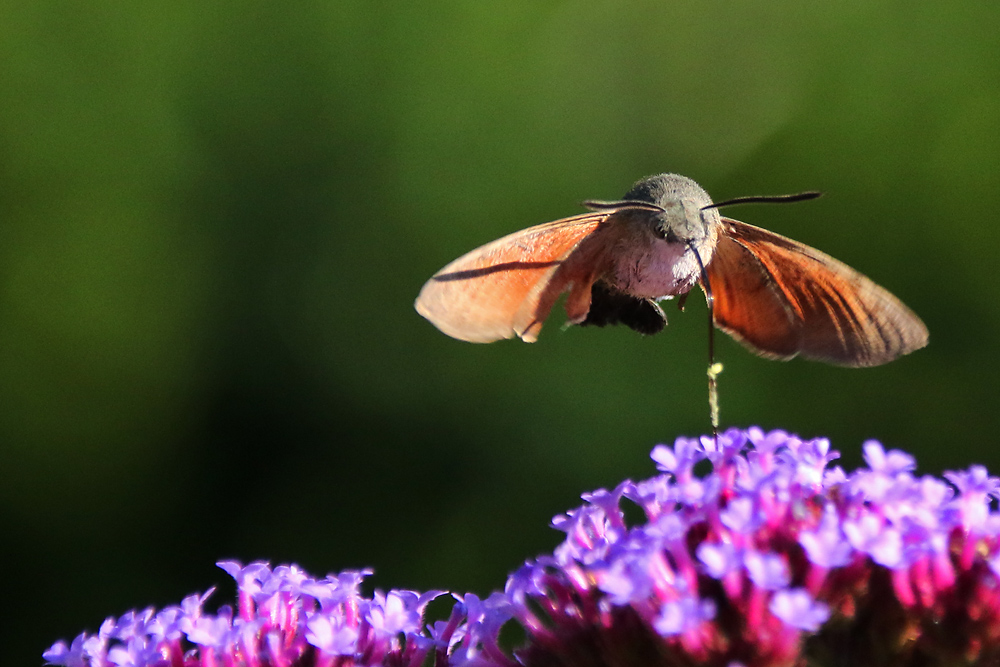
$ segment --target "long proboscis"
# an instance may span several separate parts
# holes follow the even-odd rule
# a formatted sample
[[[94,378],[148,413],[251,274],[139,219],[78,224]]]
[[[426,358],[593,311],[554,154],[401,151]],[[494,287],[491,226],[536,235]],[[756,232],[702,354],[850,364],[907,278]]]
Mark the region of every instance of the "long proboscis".
[[[719,412],[719,404],[717,379],[722,365],[715,362],[715,352],[714,339],[715,335],[714,318],[714,297],[705,265],[694,243],[689,241],[687,245],[695,256],[700,272],[700,276],[706,298],[708,321],[708,380],[710,419],[713,436],[718,446]]]

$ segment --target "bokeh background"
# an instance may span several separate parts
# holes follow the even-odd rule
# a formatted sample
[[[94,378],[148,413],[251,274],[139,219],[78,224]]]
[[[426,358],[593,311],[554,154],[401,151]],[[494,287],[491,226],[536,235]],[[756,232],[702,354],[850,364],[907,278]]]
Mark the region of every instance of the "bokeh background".
[[[553,548],[560,536],[547,526],[550,516],[576,505],[581,492],[653,474],[647,453],[657,443],[707,431],[705,305],[695,297],[658,337],[643,338],[628,330],[560,330],[560,309],[534,346],[512,340],[483,347],[450,340],[416,315],[411,302],[430,274],[465,251],[516,229],[579,212],[585,198],[614,199],[644,175],[670,170],[696,178],[715,198],[821,189],[827,196],[809,204],[729,210],[729,214],[819,247],[888,286],[926,320],[930,347],[881,369],[845,370],[802,361],[766,362],[719,337],[723,422],[829,436],[852,468],[867,437],[917,453],[924,473],[983,462],[1000,471],[997,338],[1000,327],[1000,224],[1000,5],[995,3],[602,1],[236,2],[34,0],[0,3],[0,561],[4,574],[3,664],[39,664],[42,649],[131,608],[174,603],[190,592],[221,583],[220,600],[233,589],[214,562],[221,558],[298,563],[315,574],[372,565],[375,586],[491,592],[523,559]]]

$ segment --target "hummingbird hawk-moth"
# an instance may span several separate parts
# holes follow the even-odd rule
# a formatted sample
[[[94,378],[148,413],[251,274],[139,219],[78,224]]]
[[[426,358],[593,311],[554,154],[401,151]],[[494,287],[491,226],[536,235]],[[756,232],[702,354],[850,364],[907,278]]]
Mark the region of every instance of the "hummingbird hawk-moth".
[[[788,359],[797,356],[845,366],[878,366],[927,345],[928,333],[922,321],[895,296],[852,268],[810,246],[719,214],[718,206],[767,198],[747,198],[716,204],[695,181],[675,174],[661,174],[638,181],[618,202],[588,202],[591,212],[524,229],[473,250],[439,270],[423,287],[415,303],[416,310],[447,335],[473,343],[516,337],[533,343],[560,294],[569,292],[564,305],[570,324],[603,326],[621,323],[643,334],[657,334],[667,325],[659,300],[689,292],[697,284],[714,297],[713,324],[756,354],[769,359]]]

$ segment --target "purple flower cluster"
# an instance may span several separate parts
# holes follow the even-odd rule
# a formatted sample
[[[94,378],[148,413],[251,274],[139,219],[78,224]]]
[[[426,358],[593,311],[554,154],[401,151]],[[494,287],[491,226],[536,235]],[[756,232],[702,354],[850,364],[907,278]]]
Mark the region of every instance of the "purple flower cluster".
[[[838,457],[825,439],[803,440],[783,432],[752,428],[658,446],[651,452],[661,475],[584,495],[585,504],[552,521],[567,537],[553,553],[530,561],[509,577],[505,590],[483,600],[471,594],[458,598],[448,619],[428,623],[424,609],[440,592],[389,591],[365,598],[358,590],[369,569],[315,579],[293,566],[219,564],[238,581],[239,599],[236,613],[226,605],[211,615],[201,609],[209,594],[190,596],[178,607],[130,613],[104,622],[97,635],[82,634],[69,646],[59,641],[43,655],[49,663],[71,667],[320,666],[455,667],[651,667],[679,665],[759,666],[782,665],[915,665],[1000,664],[1000,515],[995,508],[1000,482],[978,466],[940,478],[916,475],[913,457],[869,441],[863,446],[867,467],[849,474],[830,463]],[[523,627],[526,643],[512,655],[500,649],[500,628],[512,618]]]
[[[502,666],[511,662],[495,644],[499,624],[505,621],[499,594],[492,600],[482,601],[471,593],[454,604],[450,618],[427,627],[422,617],[428,603],[443,593],[435,590],[422,594],[406,590],[376,591],[372,599],[360,595],[359,586],[371,570],[347,571],[315,580],[295,566],[271,567],[259,562],[244,566],[228,560],[217,564],[236,580],[238,587],[238,611],[225,604],[214,615],[203,612],[202,605],[213,591],[187,597],[180,606],[130,612],[117,619],[107,618],[96,635],[81,634],[68,646],[60,640],[42,655],[48,663],[70,667],[291,667],[297,665],[352,667],[387,665],[395,667],[420,667],[430,660],[435,666],[493,664],[488,656],[500,656]]]
[[[518,656],[525,665],[608,665],[985,664],[1000,661],[1000,516],[991,507],[1000,483],[979,466],[941,478],[914,476],[914,458],[869,440],[863,447],[868,468],[849,474],[829,464],[839,456],[825,439],[802,440],[785,432],[731,429],[715,438],[678,439],[673,448],[658,445],[651,454],[663,475],[637,483],[625,481],[613,491],[602,490],[583,496],[587,503],[552,522],[568,536],[553,554],[530,562],[509,578],[506,590],[516,619],[528,630],[529,642]],[[627,500],[643,512],[646,521],[630,527],[623,509]],[[694,468],[706,460],[713,470],[704,477],[695,476]]]

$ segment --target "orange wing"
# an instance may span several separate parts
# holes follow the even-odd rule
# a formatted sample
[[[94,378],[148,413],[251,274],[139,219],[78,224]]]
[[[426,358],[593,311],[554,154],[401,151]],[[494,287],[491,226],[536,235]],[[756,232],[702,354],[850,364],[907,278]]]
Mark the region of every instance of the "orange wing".
[[[528,342],[534,342],[555,301],[562,292],[571,290],[565,307],[572,322],[583,321],[589,309],[591,286],[602,268],[603,244],[595,241],[596,232],[614,211],[602,211],[580,215],[532,227],[509,235],[480,247],[455,260],[436,273],[423,287],[415,303],[416,310],[445,334],[461,340],[483,343],[518,336]]]
[[[714,299],[715,324],[752,351],[767,358],[787,359],[797,355],[834,364],[859,367],[883,364],[927,345],[928,332],[923,322],[896,297],[855,270],[818,250],[760,228],[723,217],[723,230],[712,261],[707,270]]]

